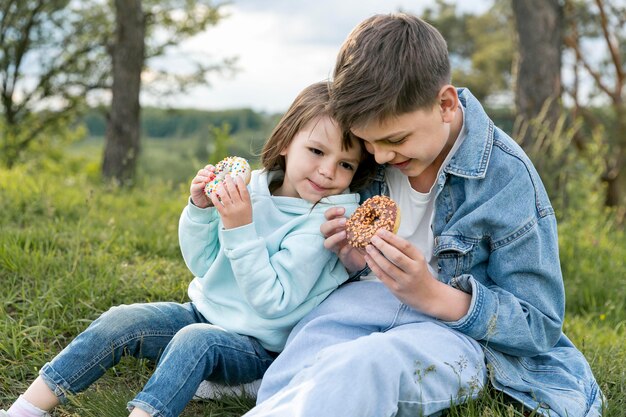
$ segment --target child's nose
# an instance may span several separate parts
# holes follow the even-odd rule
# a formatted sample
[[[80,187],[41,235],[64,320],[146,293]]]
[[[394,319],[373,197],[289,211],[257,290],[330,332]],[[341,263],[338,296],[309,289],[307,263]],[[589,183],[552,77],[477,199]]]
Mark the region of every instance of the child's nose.
[[[335,169],[334,168],[334,164],[327,162],[325,163],[321,163],[318,169],[318,172],[323,176],[327,178],[331,179],[334,177],[334,173]]]

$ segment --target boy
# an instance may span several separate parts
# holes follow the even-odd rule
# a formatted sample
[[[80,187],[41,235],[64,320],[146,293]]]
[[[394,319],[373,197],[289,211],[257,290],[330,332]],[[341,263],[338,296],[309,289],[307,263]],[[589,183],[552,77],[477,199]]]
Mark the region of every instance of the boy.
[[[357,25],[339,50],[330,99],[335,119],[361,141],[380,165],[377,183],[362,199],[374,194],[389,194],[399,205],[403,217],[397,236],[380,230],[363,253],[346,245],[344,212],[339,208],[330,209],[321,231],[326,237],[325,246],[336,253],[350,271],[360,271],[361,281],[342,286],[294,328],[285,350],[265,374],[256,406],[248,416],[331,416],[350,415],[362,417],[434,415],[451,406],[477,396],[487,381],[523,406],[546,416],[599,416],[602,410],[602,395],[586,360],[562,332],[565,300],[559,260],[555,215],[538,174],[521,148],[489,119],[470,91],[450,86],[450,68],[445,40],[437,30],[419,18],[406,14],[376,15]]]

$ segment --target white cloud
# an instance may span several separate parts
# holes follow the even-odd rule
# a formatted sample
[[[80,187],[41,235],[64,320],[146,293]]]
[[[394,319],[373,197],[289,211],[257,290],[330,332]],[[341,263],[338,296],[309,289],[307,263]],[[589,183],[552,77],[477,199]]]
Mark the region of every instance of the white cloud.
[[[376,13],[389,13],[402,9],[409,12],[419,13],[425,6],[434,4],[432,0],[418,2],[410,1],[354,0],[318,0],[314,2],[279,0],[256,1],[252,0],[238,0],[227,9],[230,15],[208,31],[188,41],[182,46],[184,53],[194,54],[201,52],[215,58],[237,56],[240,72],[231,78],[214,76],[210,87],[195,87],[193,91],[172,100],[176,107],[191,107],[213,109],[248,107],[261,111],[280,112],[285,110],[299,91],[309,84],[330,77],[338,49],[352,28],[364,19]],[[464,10],[473,5],[475,11],[483,9],[488,0],[474,0],[463,3]],[[144,104],[155,104],[145,98]]]

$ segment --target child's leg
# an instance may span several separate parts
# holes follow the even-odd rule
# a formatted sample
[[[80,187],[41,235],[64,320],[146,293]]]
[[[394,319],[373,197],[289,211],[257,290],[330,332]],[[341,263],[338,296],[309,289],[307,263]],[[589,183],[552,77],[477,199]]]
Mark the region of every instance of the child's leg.
[[[245,416],[299,417],[324,415],[329,416],[341,415],[348,406],[352,415],[365,416],[425,416],[436,415],[453,404],[462,402],[478,395],[486,381],[486,370],[483,353],[477,342],[433,322],[424,322],[402,325],[383,333],[379,332],[326,348],[317,355],[313,364],[296,375],[285,388],[259,405]]]
[[[59,399],[44,381],[41,377],[37,377],[22,396],[30,403],[43,410],[50,410],[59,404]]]
[[[22,397],[37,408],[48,411],[64,400],[67,393],[73,394],[82,391],[103,375],[106,370],[118,363],[122,356],[131,355],[136,357],[157,360],[173,336],[182,327],[202,320],[191,306],[174,303],[150,303],[115,307],[106,312],[96,320],[49,363],[42,368],[40,375],[31,385]]]
[[[39,376],[31,385],[24,394],[19,397],[17,401],[9,408],[8,413],[9,417],[42,417],[47,415],[45,411],[51,409],[58,405],[59,401],[58,399],[42,379]],[[35,405],[26,398],[37,399],[38,405]],[[0,412],[2,416],[6,415]]]
[[[274,358],[254,339],[226,331],[216,326],[204,323],[190,325],[179,331],[169,344],[163,354],[154,373],[142,391],[129,404],[129,408],[139,407],[153,415],[178,416],[193,397],[202,380],[209,380],[229,384],[245,383],[260,378]]]

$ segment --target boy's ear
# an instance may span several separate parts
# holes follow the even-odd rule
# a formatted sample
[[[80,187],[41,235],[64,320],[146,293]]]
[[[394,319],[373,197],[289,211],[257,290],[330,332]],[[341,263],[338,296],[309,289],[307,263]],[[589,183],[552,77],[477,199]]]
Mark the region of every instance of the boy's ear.
[[[454,119],[459,103],[458,94],[456,88],[449,84],[441,88],[438,95],[438,99],[439,107],[443,123],[451,123]]]

